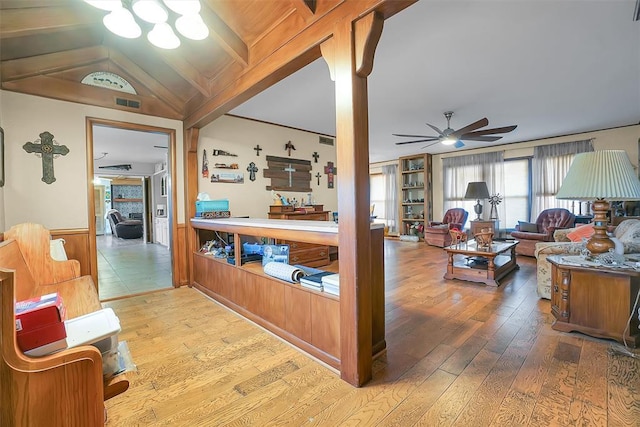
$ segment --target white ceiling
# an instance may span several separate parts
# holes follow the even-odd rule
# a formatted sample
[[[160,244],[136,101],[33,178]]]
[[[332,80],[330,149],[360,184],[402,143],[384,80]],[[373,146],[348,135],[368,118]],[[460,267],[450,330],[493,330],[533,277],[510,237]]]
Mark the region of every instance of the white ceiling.
[[[446,128],[445,111],[455,111],[450,127],[457,129],[484,117],[488,118],[490,128],[514,125],[519,127],[494,144],[503,144],[640,123],[640,22],[633,20],[635,0],[446,0],[421,0],[385,22],[369,84],[370,161],[381,161],[419,152],[425,143],[395,146],[403,138],[393,137],[393,133],[435,135],[425,121],[442,129]],[[335,136],[334,86],[324,61],[320,59],[233,110],[234,114]],[[448,152],[453,148],[437,144],[424,150],[430,153]],[[465,142],[465,149],[489,145],[483,142]]]
[[[135,131],[102,126],[94,126],[93,131],[93,154],[95,166],[100,166],[139,163],[147,163],[154,164],[166,161],[167,149],[158,148],[155,146],[168,147],[169,141],[169,134]]]

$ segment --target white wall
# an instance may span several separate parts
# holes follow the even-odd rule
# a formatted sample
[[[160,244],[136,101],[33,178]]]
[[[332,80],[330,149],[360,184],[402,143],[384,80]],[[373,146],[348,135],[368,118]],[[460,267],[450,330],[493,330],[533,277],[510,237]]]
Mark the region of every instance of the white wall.
[[[626,151],[633,165],[638,167],[638,145],[640,138],[640,125],[631,126],[607,130],[597,131],[552,138],[510,144],[502,146],[456,152],[433,156],[433,188],[434,218],[440,218],[444,215],[443,206],[443,192],[442,159],[455,156],[466,155],[504,150],[504,159],[533,156],[534,146],[553,144],[594,138],[593,144],[595,150],[613,149]]]
[[[200,130],[200,138],[198,144],[198,191],[208,193],[212,199],[229,199],[231,214],[235,216],[248,216],[258,218],[266,218],[269,210],[269,205],[273,204],[271,193],[265,188],[270,185],[270,180],[263,177],[263,169],[267,168],[266,156],[289,157],[284,148],[289,140],[297,149],[291,152],[291,159],[311,160],[312,168],[312,197],[317,204],[323,204],[325,210],[337,211],[337,189],[339,173],[334,177],[334,189],[327,189],[327,177],[324,173],[324,167],[329,160],[336,164],[336,147],[318,143],[318,134],[278,126],[232,116],[223,116]],[[240,172],[244,172],[244,184],[220,183],[211,183],[209,178],[203,178],[201,173],[203,149],[207,151],[210,175],[215,163],[238,163]],[[308,193],[292,192],[279,192],[283,196],[299,200],[306,199]],[[249,174],[246,170],[250,162],[254,162],[259,170],[253,182],[249,180]],[[212,149],[222,150],[238,155],[238,157],[212,157]],[[259,144],[263,150],[258,157],[253,148]],[[313,152],[318,152],[319,157],[317,164],[312,157]],[[319,171],[322,175],[319,186],[315,176]]]
[[[176,130],[176,169],[173,173],[173,185],[177,187],[177,222],[184,223],[183,135],[182,122],[162,118],[79,104],[5,91],[0,91],[0,109],[5,136],[5,156],[4,219],[4,231],[17,223],[28,222],[40,223],[49,229],[88,228],[88,181],[94,177],[92,172],[87,173],[86,156],[87,148],[85,119],[90,117],[156,126]],[[36,140],[43,131],[50,131],[58,143],[69,148],[69,153],[54,160],[55,182],[49,185],[41,181],[42,173],[42,161],[34,154],[26,153],[22,147],[27,142]]]

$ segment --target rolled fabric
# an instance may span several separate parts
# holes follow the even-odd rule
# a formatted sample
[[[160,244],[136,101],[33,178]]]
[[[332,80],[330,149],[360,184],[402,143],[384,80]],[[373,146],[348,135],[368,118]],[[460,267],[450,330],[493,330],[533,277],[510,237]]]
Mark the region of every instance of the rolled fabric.
[[[263,267],[264,273],[276,278],[293,283],[300,283],[300,278],[306,275],[303,270],[294,266],[288,264],[277,262],[269,262]]]

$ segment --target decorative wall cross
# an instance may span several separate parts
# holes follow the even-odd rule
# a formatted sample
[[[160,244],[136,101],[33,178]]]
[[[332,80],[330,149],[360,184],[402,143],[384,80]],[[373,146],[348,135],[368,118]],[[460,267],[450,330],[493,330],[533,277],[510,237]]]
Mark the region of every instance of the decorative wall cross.
[[[323,176],[318,172],[315,176],[317,179],[317,185],[320,185],[320,178]]]
[[[292,173],[296,172],[296,169],[292,168],[291,164],[289,164],[288,167],[284,168],[284,171],[289,173],[289,187],[292,187]]]
[[[292,143],[293,142],[289,141],[288,142],[285,146],[285,150],[288,151],[288,155],[291,156],[291,150],[296,150],[296,149]]]
[[[261,150],[262,152],[262,148],[258,145],[260,144],[256,145],[256,147],[252,148],[256,151],[256,155],[259,156],[260,152]]]
[[[45,183],[50,184],[56,181],[54,174],[53,159],[57,158],[61,155],[63,156],[69,153],[69,149],[64,145],[59,145],[53,140],[54,136],[46,130],[38,136],[41,138],[35,142],[28,142],[23,145],[23,149],[28,153],[35,153],[37,156],[42,158],[43,175],[41,179]]]
[[[320,157],[318,153],[316,152],[314,152],[312,156],[314,159],[316,164],[317,162],[318,164],[318,158]]]
[[[255,173],[259,170],[258,169],[255,164],[254,162],[250,162],[249,166],[247,167],[247,171],[250,172],[249,178],[251,181],[255,181],[256,177]]]
[[[334,188],[334,175],[337,174],[337,168],[335,167],[333,162],[328,162],[326,166],[324,168],[324,173],[327,174],[328,181],[327,182],[328,187],[326,188]]]

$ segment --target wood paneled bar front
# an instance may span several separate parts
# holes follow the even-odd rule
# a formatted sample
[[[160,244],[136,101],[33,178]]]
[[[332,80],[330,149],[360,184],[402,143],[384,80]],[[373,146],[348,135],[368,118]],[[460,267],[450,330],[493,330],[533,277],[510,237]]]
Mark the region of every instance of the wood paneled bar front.
[[[199,252],[200,245],[217,233],[224,233],[234,240],[236,250],[235,259],[240,259],[239,249],[242,245],[243,236],[261,237],[331,246],[338,246],[338,224],[327,221],[278,220],[247,218],[227,218],[223,219],[191,219],[191,224],[196,235],[194,240],[198,247],[193,247],[193,286],[228,307],[330,366],[341,371],[341,334],[350,333],[349,329],[355,326],[340,320],[340,297],[302,287],[300,284],[286,282],[265,274],[260,263],[230,264],[223,260]],[[371,224],[371,263],[371,327],[372,359],[386,350],[384,312],[384,280],[383,227],[378,224]],[[338,272],[338,265],[334,263],[324,269]],[[341,292],[351,284],[341,281]]]

